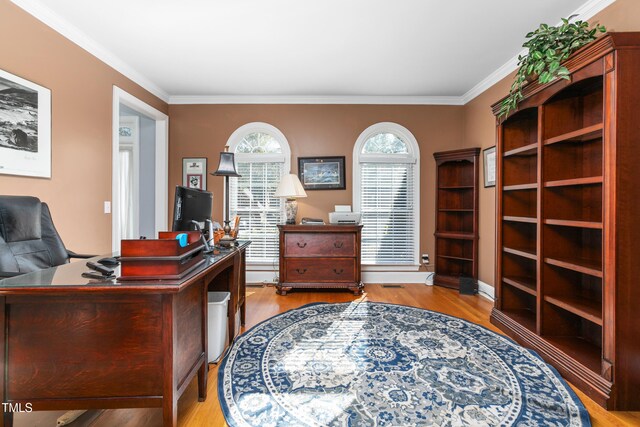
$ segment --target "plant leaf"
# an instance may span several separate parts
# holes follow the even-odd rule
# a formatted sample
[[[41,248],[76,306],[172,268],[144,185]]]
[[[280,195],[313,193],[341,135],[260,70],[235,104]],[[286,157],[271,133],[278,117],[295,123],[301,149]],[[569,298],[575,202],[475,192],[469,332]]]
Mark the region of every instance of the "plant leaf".
[[[526,33],[525,42],[521,45],[528,50],[526,55],[518,55],[518,70],[511,86],[509,94],[503,101],[499,111],[499,118],[508,116],[511,111],[517,110],[518,104],[523,98],[522,89],[527,77],[537,74],[539,83],[548,83],[557,78],[570,80],[569,70],[561,64],[574,52],[586,44],[596,39],[596,32],[606,32],[606,27],[597,23],[591,25],[586,21],[579,20],[571,22],[577,15],[572,15],[567,18],[561,18],[561,24],[557,26],[550,26],[542,22],[534,31]]]

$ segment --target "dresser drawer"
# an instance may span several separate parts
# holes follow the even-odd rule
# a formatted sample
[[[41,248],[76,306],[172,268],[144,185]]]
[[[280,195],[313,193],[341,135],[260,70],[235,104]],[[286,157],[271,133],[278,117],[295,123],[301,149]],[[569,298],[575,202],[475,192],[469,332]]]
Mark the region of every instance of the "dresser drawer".
[[[284,239],[285,243],[284,252],[284,257],[347,257],[356,256],[355,233],[320,233],[316,234],[306,233],[286,233]]]
[[[356,279],[356,263],[354,258],[339,258],[302,259],[290,258],[285,260],[285,276],[284,281],[301,283],[306,282],[354,282]]]

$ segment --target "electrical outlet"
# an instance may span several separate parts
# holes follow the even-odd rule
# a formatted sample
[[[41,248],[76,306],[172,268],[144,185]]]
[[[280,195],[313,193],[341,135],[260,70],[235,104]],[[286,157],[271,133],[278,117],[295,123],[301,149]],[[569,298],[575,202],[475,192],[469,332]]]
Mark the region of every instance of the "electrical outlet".
[[[429,254],[422,254],[422,260],[423,264],[428,265],[430,261],[429,258]]]

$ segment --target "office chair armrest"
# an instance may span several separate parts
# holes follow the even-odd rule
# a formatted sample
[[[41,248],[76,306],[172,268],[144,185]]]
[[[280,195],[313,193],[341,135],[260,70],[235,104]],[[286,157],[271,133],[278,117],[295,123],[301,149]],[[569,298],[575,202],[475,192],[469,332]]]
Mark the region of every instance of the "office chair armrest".
[[[73,258],[86,259],[95,257],[96,255],[82,254],[78,254],[72,251],[67,249],[68,256],[71,258]]]
[[[20,275],[25,273],[15,272],[4,272],[0,271],[0,280],[5,278],[9,278],[14,277]]]

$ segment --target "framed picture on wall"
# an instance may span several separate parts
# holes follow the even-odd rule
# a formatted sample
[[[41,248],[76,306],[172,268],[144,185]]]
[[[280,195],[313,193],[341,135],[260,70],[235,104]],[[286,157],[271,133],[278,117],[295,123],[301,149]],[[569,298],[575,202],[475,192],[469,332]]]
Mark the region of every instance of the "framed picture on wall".
[[[206,190],[207,159],[208,158],[183,158],[183,186],[190,188],[195,188],[203,190]]]
[[[496,185],[496,147],[495,146],[483,150],[484,177],[484,187],[492,187]]]
[[[140,118],[137,116],[121,116],[119,123],[119,140],[120,144],[129,145],[133,144],[135,145],[139,144],[139,136]]]
[[[51,90],[2,70],[0,71],[0,173],[6,174],[47,178],[51,178]]]
[[[340,156],[336,157],[298,157],[298,176],[305,190],[331,190],[336,189],[341,190],[346,189],[345,172],[345,156]]]

